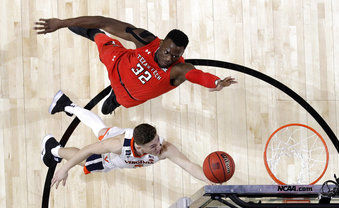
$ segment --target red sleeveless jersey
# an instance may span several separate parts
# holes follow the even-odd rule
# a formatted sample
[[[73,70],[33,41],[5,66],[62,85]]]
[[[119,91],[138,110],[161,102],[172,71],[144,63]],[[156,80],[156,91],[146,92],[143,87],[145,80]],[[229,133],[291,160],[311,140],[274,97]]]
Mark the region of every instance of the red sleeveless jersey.
[[[105,57],[109,56],[112,64],[105,64],[107,68],[112,87],[115,93],[118,103],[125,107],[132,107],[163,94],[175,88],[175,86],[170,85],[170,73],[171,69],[175,64],[184,63],[183,57],[180,57],[178,61],[167,68],[160,68],[154,59],[155,53],[159,47],[161,39],[157,38],[150,43],[140,48],[134,49],[125,49],[117,40],[111,42],[113,52],[104,54]]]

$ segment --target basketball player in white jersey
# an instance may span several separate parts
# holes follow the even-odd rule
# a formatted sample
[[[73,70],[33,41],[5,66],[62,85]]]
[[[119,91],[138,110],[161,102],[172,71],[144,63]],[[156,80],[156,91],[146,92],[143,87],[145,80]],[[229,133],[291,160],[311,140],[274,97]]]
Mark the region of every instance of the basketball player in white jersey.
[[[79,164],[84,167],[85,174],[98,171],[105,172],[119,168],[132,168],[148,166],[167,158],[181,167],[196,178],[209,184],[213,184],[205,176],[201,167],[191,161],[178,150],[175,146],[158,135],[155,128],[148,124],[141,124],[132,129],[123,129],[116,127],[108,128],[98,116],[92,112],[76,105],[60,90],[55,96],[49,110],[51,114],[64,111],[69,115],[73,114],[79,118],[84,124],[91,128],[93,132],[100,141],[96,143],[86,146],[81,149],[73,147],[62,147],[52,135],[48,135],[43,138],[41,157],[46,166],[50,167],[56,163],[60,163],[63,157],[67,162],[57,170],[51,182],[51,187],[56,183],[56,189],[62,180],[64,186],[68,176],[68,171],[73,167]]]

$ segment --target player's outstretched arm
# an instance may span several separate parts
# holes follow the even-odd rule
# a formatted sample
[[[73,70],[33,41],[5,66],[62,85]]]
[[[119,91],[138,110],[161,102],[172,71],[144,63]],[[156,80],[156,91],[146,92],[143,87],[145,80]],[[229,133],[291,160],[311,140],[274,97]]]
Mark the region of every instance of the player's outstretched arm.
[[[67,27],[74,27],[72,26],[87,28],[95,28],[104,30],[109,33],[116,36],[126,40],[131,41],[135,43],[137,47],[141,47],[148,44],[155,39],[154,35],[146,30],[141,28],[137,28],[131,24],[127,23],[111,18],[100,16],[82,16],[80,17],[65,19],[52,18],[48,19],[39,19],[39,21],[35,23],[34,29],[38,31],[37,34],[44,34],[56,31],[56,30]]]
[[[200,70],[195,68],[192,64],[188,63],[181,63],[174,66],[171,71],[171,79],[174,80],[174,85],[177,86],[184,82],[186,80],[187,80],[193,83],[198,84],[205,87],[210,88],[210,91],[219,91],[225,87],[229,86],[238,82],[233,78],[231,77],[226,77],[225,79],[221,79],[218,77],[214,75]]]
[[[114,152],[118,151],[121,147],[121,142],[119,139],[115,138],[111,138],[92,144],[88,145],[79,150],[72,158],[65,163],[62,167],[57,170],[51,182],[51,186],[55,185],[56,183],[56,188],[58,188],[60,182],[63,181],[63,186],[65,186],[68,175],[68,171],[73,167],[80,163],[86,159],[93,154],[102,154],[110,152]]]
[[[189,173],[194,177],[200,180],[205,182],[210,185],[214,185],[214,183],[208,180],[204,174],[201,166],[192,162],[172,144],[169,142],[167,142],[163,145],[166,147],[163,153],[164,156],[182,168]]]

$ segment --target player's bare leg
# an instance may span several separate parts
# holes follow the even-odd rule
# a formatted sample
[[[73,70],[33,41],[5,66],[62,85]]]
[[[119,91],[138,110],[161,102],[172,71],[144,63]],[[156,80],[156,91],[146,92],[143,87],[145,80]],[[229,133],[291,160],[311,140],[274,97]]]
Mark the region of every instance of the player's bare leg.
[[[92,112],[86,109],[79,106],[78,106],[69,99],[67,95],[65,95],[60,89],[57,94],[54,97],[51,105],[50,106],[49,111],[52,115],[53,114],[60,112],[64,112],[68,115],[73,115],[73,114],[79,118],[79,120],[87,126],[91,128],[96,137],[98,137],[101,130],[107,128],[100,117]]]

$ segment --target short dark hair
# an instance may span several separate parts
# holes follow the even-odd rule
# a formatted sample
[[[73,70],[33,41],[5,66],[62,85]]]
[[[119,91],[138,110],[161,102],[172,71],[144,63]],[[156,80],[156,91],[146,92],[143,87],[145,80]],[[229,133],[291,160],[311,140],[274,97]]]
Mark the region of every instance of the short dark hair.
[[[176,45],[180,47],[182,47],[186,48],[187,44],[188,46],[189,40],[186,34],[183,32],[177,29],[174,29],[172,30],[166,35],[165,39],[171,39],[174,43]]]
[[[145,144],[153,140],[156,134],[156,128],[149,124],[144,123],[135,127],[133,132],[134,142],[135,140],[136,144],[141,145]]]

